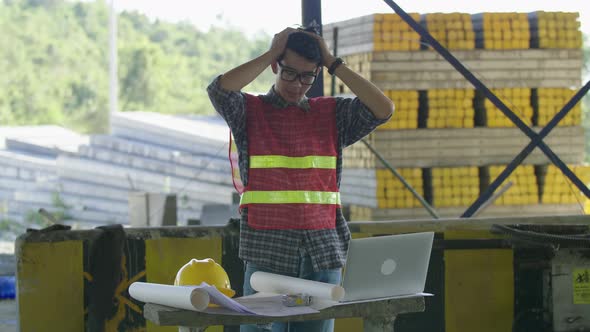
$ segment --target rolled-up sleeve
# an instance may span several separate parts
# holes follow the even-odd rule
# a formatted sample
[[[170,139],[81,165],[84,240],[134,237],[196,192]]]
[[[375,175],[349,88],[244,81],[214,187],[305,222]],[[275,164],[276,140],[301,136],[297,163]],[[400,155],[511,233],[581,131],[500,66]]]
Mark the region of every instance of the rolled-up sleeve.
[[[226,122],[232,131],[236,140],[237,142],[238,138],[235,136],[245,132],[245,98],[244,94],[238,91],[231,91],[224,89],[220,86],[220,80],[221,76],[217,76],[207,88],[208,95],[212,104],[216,111]]]
[[[385,119],[379,119],[357,98],[346,98],[336,97],[337,122],[337,126],[339,134],[340,144],[344,147],[351,145],[358,141],[373,131],[380,125],[387,122],[391,117],[391,116]]]

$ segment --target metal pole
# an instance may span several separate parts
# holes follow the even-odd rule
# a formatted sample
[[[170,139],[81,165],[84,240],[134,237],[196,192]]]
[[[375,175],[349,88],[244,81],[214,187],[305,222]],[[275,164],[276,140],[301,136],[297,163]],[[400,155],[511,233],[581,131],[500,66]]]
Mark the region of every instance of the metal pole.
[[[369,144],[365,139],[360,139],[371,151],[383,163],[385,167],[389,169],[403,184],[426,209],[435,219],[439,219],[440,217],[432,207],[425,200],[420,194],[416,192],[412,186],[405,180],[401,174],[384,159],[382,155]]]
[[[112,127],[111,123],[113,114],[118,111],[118,80],[117,71],[118,73],[117,64],[117,18],[114,4],[115,0],[111,0],[110,6],[109,29],[109,108],[108,125],[107,127],[110,133]]]
[[[569,179],[588,197],[590,197],[590,190],[569,168],[562,160],[550,150],[548,146],[544,145],[543,140],[557,124],[590,89],[590,80],[574,96],[564,107],[561,111],[557,113],[554,117],[534,138],[507,166],[500,174],[470,207],[463,213],[462,218],[471,217],[478,207],[485,202],[500,185],[504,181],[505,181],[516,167],[521,164],[532,151],[537,147],[541,148],[551,162],[555,164],[564,174]],[[542,149],[545,146],[547,150]]]
[[[320,29],[319,33],[322,35],[321,3],[321,0],[302,0],[302,25],[307,26],[315,21],[319,25]],[[324,95],[324,88],[323,71],[320,71],[317,77],[315,82],[310,89],[307,94],[308,97],[318,97]]]
[[[488,206],[492,204],[509,189],[510,189],[514,182],[510,181],[507,184],[502,187],[485,202],[475,211],[471,217],[473,218],[475,217],[485,210]]]
[[[339,28],[338,27],[334,27],[333,32],[333,49],[334,47],[333,55],[336,56],[338,55],[338,32]],[[331,78],[331,96],[335,96],[336,92],[336,77],[333,75]]]

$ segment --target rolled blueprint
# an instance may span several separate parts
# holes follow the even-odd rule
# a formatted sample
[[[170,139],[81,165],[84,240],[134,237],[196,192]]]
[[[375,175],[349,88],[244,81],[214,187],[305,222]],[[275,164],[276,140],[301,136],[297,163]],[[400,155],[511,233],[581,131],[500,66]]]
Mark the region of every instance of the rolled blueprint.
[[[263,293],[288,294],[293,294],[304,293],[321,299],[325,299],[333,301],[340,301],[344,296],[345,292],[344,288],[338,285],[308,280],[292,277],[258,271],[252,274],[250,281],[252,288],[258,292]]]
[[[209,295],[205,289],[194,286],[176,286],[160,284],[137,282],[133,282],[128,289],[130,295],[135,299],[143,302],[159,304],[182,309],[202,311],[207,309],[210,299]]]

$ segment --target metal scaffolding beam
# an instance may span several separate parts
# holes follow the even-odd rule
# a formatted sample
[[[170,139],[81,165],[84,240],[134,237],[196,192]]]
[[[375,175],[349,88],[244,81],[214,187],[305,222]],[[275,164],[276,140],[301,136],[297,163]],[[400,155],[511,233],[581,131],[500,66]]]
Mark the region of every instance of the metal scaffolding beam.
[[[319,31],[322,36],[322,21],[321,4],[321,0],[302,0],[302,25],[307,26],[315,21],[319,26],[320,31]],[[315,82],[310,89],[307,94],[308,97],[318,97],[324,95],[324,88],[323,71],[320,71],[317,77]]]

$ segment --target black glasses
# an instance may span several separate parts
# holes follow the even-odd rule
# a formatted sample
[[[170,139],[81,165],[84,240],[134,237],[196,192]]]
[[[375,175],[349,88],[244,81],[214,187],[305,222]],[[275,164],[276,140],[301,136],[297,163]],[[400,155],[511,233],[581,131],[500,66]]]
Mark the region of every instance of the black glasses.
[[[291,82],[296,81],[294,80],[299,79],[300,83],[304,85],[311,85],[315,82],[316,78],[316,74],[312,72],[305,72],[299,73],[295,70],[289,67],[284,66],[280,61],[278,64],[281,68],[280,76],[283,80]]]

